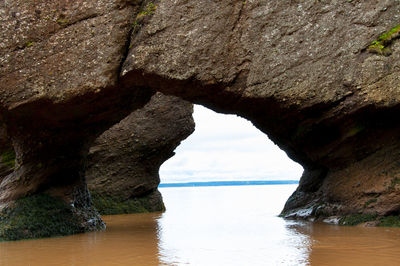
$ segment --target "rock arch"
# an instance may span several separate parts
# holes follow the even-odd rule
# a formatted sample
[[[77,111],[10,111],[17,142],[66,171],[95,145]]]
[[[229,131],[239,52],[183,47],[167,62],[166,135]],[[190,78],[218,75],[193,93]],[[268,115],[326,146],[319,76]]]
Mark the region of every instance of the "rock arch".
[[[238,114],[250,120],[284,150],[294,160],[301,163],[305,169],[299,187],[286,204],[284,214],[297,216],[296,209],[301,208],[310,210],[309,215],[318,209],[319,215],[332,215],[362,212],[384,214],[399,212],[396,182],[399,178],[399,132],[400,90],[399,69],[398,14],[400,10],[400,4],[394,0],[376,4],[368,1],[351,3],[343,1],[328,3],[309,1],[251,1],[222,3],[218,1],[192,1],[177,3],[162,0],[158,5],[158,11],[132,40],[130,50],[122,68],[122,77],[132,84],[151,87],[162,92],[177,95],[187,100],[205,105],[218,111]],[[390,54],[370,53],[370,44],[386,31],[390,36]]]
[[[17,157],[17,169],[2,181],[0,201],[3,208],[12,206],[18,198],[47,190],[83,208],[77,210],[84,222],[97,221],[90,207],[82,171],[84,159],[94,138],[135,109],[144,105],[155,90],[201,104],[220,112],[235,113],[248,119],[305,168],[299,188],[286,204],[285,214],[300,208],[310,209],[309,214],[327,215],[360,212],[397,213],[400,207],[398,201],[400,114],[400,45],[396,32],[386,44],[391,52],[371,53],[367,47],[383,33],[395,28],[399,24],[400,3],[395,0],[381,2],[344,0],[332,2],[314,1],[130,1],[40,1],[0,1],[0,32],[3,42],[0,48],[0,118],[13,142]],[[82,228],[89,230],[99,227],[100,221]],[[376,199],[372,204],[366,204],[371,198]]]

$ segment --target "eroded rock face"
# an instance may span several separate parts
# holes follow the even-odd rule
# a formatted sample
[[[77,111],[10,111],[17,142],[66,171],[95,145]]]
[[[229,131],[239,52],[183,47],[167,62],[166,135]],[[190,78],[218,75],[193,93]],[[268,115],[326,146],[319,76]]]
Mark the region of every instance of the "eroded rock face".
[[[89,189],[96,207],[101,213],[108,214],[127,213],[145,211],[160,211],[164,209],[162,197],[157,188],[160,181],[159,170],[161,164],[174,155],[174,151],[181,141],[190,135],[194,130],[194,122],[192,116],[193,108],[192,104],[173,96],[165,96],[160,93],[156,93],[147,105],[141,109],[137,110],[98,137],[90,149],[86,174]]]
[[[220,112],[235,113],[250,120],[276,143],[305,168],[299,188],[287,203],[284,212],[289,213],[299,208],[315,210],[322,205],[321,215],[372,212],[383,214],[398,214],[400,207],[398,200],[400,113],[400,42],[397,37],[386,44],[391,51],[378,54],[368,52],[368,45],[400,23],[400,2],[396,0],[374,1],[268,1],[199,0],[177,1],[141,1],[139,6],[136,1],[66,1],[16,1],[0,1],[0,56],[0,119],[12,141],[17,158],[14,172],[6,176],[0,184],[0,206],[11,206],[14,201],[25,196],[45,192],[61,198],[83,212],[90,204],[83,173],[85,157],[93,140],[112,125],[148,101],[154,90],[181,97],[189,101],[202,104]]]
[[[400,2],[396,0],[377,1],[199,1],[158,1],[157,10],[132,41],[131,48],[122,69],[123,78],[136,85],[149,86],[160,91],[180,96],[187,100],[202,104],[221,112],[238,114],[250,120],[276,143],[305,168],[299,187],[286,204],[284,213],[288,214],[297,209],[311,209],[310,215],[314,214],[317,207],[324,205],[319,215],[329,215],[365,212],[377,212],[381,214],[398,213],[400,209],[398,180],[400,172],[399,158],[400,116],[400,42],[396,33],[387,45],[391,52],[378,54],[370,52],[368,48],[371,43],[400,23]]]
[[[11,142],[4,127],[0,124],[0,181],[4,177],[11,173],[13,171],[15,164],[15,153],[12,146]]]
[[[16,156],[15,170],[1,180],[0,187],[0,206],[3,210],[12,208],[17,200],[43,193],[48,194],[67,203],[83,231],[97,230],[105,227],[97,213],[92,207],[84,176],[84,165],[86,155],[92,142],[104,131],[134,110],[141,107],[149,100],[152,92],[145,88],[132,88],[121,84],[119,76],[120,69],[128,48],[133,21],[138,8],[132,1],[66,1],[15,1],[0,1],[0,36],[2,40],[0,47],[0,119],[12,141]],[[8,221],[5,215],[1,220],[2,225]]]

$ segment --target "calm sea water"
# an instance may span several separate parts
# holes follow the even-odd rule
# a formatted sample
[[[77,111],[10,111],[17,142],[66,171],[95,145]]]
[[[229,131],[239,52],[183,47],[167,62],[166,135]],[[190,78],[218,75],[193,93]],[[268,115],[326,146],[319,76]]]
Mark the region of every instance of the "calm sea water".
[[[266,186],[213,187],[180,188],[161,188],[167,208],[166,213],[108,216],[104,217],[108,227],[106,231],[58,238],[0,243],[0,265],[223,265],[400,265],[400,229],[386,228],[343,227],[303,222],[287,221],[277,217],[285,201],[295,188],[295,184]]]

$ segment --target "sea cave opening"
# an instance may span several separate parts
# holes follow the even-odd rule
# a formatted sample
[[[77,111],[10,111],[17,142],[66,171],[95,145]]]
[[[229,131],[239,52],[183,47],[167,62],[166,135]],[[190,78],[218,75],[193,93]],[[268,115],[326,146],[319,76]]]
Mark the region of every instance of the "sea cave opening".
[[[217,113],[200,105],[194,105],[193,117],[196,125],[194,133],[181,143],[175,150],[175,155],[163,164],[160,169],[161,187],[176,186],[206,186],[237,185],[278,184],[293,184],[298,182],[303,171],[303,167],[292,160],[262,132],[253,125],[250,121],[235,115]]]
[[[215,112],[200,105],[194,105],[193,117],[196,125],[193,133],[176,148],[175,155],[164,163],[160,169],[160,190],[167,210],[157,218],[157,232],[160,261],[168,265],[176,258],[198,263],[202,265],[211,260],[218,265],[234,265],[241,261],[240,254],[232,255],[233,261],[221,254],[231,254],[227,251],[217,254],[217,250],[235,250],[256,256],[264,253],[263,248],[272,253],[285,255],[289,254],[307,259],[309,255],[308,249],[310,242],[307,234],[298,233],[298,224],[283,219],[278,216],[288,198],[292,194],[303,171],[303,167],[289,158],[285,153],[249,121],[235,115],[227,115]],[[300,235],[288,248],[280,248],[282,241],[288,241],[291,235]],[[274,264],[274,258],[269,263]]]

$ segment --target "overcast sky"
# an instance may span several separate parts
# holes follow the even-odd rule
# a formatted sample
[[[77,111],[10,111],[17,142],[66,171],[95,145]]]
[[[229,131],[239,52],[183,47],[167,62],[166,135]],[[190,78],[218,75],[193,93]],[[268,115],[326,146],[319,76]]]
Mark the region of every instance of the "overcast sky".
[[[160,171],[161,182],[179,182],[202,181],[233,180],[299,180],[303,170],[301,166],[287,157],[286,153],[281,150],[264,134],[252,125],[249,121],[234,115],[226,115],[220,114],[198,105],[194,106],[194,118],[196,125],[195,132],[185,140],[181,144],[175,151],[176,155],[163,164]]]

